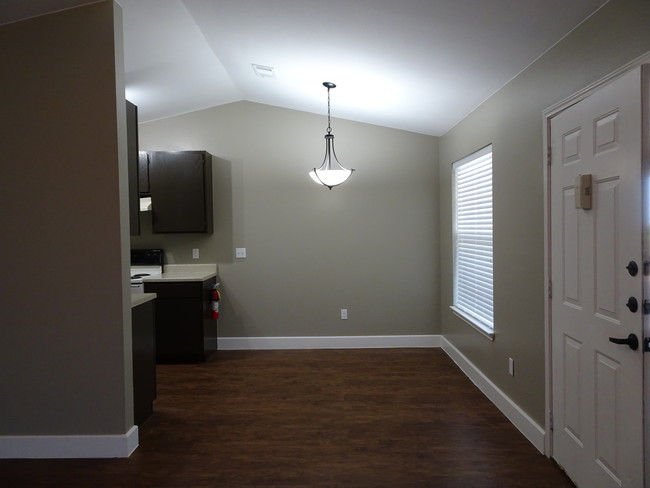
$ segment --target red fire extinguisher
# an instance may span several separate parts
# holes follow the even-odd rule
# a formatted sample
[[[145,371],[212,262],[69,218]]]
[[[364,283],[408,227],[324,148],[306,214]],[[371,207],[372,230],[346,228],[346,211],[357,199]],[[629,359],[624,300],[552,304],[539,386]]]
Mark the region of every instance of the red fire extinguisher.
[[[211,318],[215,320],[219,319],[219,302],[221,297],[219,289],[220,283],[215,283],[210,291],[211,311]]]

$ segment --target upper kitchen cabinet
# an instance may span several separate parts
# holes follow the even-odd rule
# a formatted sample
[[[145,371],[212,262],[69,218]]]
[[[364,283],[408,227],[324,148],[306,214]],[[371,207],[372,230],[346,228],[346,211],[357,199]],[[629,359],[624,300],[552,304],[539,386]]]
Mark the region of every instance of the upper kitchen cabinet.
[[[148,183],[152,204],[152,233],[213,233],[212,165],[212,156],[204,151],[183,151],[173,152],[153,151],[148,153]]]
[[[139,205],[139,192],[138,188],[139,184],[138,178],[139,174],[138,161],[138,124],[137,107],[132,103],[127,100],[126,105],[127,150],[128,156],[129,203],[130,227],[130,234],[135,236],[140,234]]]
[[[140,197],[150,197],[149,180],[149,154],[145,151],[139,151],[138,158],[139,189]]]

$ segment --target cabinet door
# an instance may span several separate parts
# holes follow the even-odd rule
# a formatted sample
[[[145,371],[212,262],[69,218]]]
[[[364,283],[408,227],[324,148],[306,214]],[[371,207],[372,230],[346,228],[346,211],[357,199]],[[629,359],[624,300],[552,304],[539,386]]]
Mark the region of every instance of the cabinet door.
[[[149,172],[149,183],[152,200],[152,227],[154,233],[211,232],[211,226],[208,218],[211,214],[211,200],[206,189],[211,185],[211,175],[206,158],[207,154],[202,151],[184,151],[180,152],[149,152],[150,159]]]
[[[156,300],[156,355],[158,363],[184,361],[205,361],[203,331],[202,327],[203,321],[202,304],[200,299],[182,298],[184,299],[166,299]]]
[[[139,194],[142,197],[147,197],[150,195],[149,182],[149,154],[145,151],[139,151],[138,158]]]
[[[130,235],[140,235],[139,205],[139,200],[138,187],[139,183],[138,166],[138,135],[137,106],[126,100],[126,116],[127,138],[128,168],[129,190],[129,201]]]
[[[140,427],[153,411],[153,402],[156,397],[156,360],[154,314],[154,302],[150,301],[132,309],[133,378],[134,400],[134,422]]]

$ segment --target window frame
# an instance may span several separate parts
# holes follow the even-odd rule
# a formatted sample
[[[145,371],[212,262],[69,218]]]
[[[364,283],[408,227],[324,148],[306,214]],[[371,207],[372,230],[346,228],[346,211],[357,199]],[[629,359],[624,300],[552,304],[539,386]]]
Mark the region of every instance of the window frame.
[[[453,203],[452,222],[452,303],[450,307],[456,316],[491,340],[494,340],[494,270],[493,266],[494,240],[493,226],[494,222],[493,189],[493,150],[490,144],[468,155],[452,164],[452,199]],[[470,191],[465,188],[465,192],[478,191],[483,199],[487,198],[485,194],[489,191],[489,237],[486,233],[487,229],[483,229],[479,232],[485,241],[481,246],[481,251],[476,250],[476,242],[464,246],[460,243],[458,226],[460,205],[458,195],[459,191],[459,170],[463,168],[468,171],[470,165],[476,169],[480,164],[484,165],[489,162],[489,190],[485,190],[485,181],[476,185],[476,180]],[[480,266],[484,268],[484,277],[473,284],[467,282],[468,273],[459,272],[459,248],[465,256],[464,260],[468,256],[479,261]],[[480,305],[474,308],[467,306],[469,297],[475,297],[477,291],[481,293],[483,298],[479,300]],[[485,203],[479,209],[479,218],[486,219],[487,213],[487,207]],[[471,290],[459,293],[459,281],[462,281],[465,288]],[[479,169],[484,181],[486,169]],[[487,275],[489,271],[489,291],[487,287]],[[489,250],[484,249],[489,238]],[[465,185],[472,185],[471,181],[464,181]],[[485,219],[482,224],[486,225]]]

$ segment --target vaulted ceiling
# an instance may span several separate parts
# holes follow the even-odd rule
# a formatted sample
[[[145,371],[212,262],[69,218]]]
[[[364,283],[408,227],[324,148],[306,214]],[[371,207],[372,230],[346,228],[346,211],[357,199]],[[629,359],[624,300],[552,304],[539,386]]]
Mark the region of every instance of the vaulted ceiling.
[[[603,0],[116,0],[123,8],[127,98],[137,105],[141,122],[242,100],[316,113],[326,113],[326,90],[321,83],[328,80],[338,85],[332,92],[332,116],[433,135],[442,135],[604,4]],[[22,17],[35,15],[34,8],[48,11],[71,7],[89,0],[0,0],[0,23]],[[264,66],[263,77],[255,73],[253,65]]]

